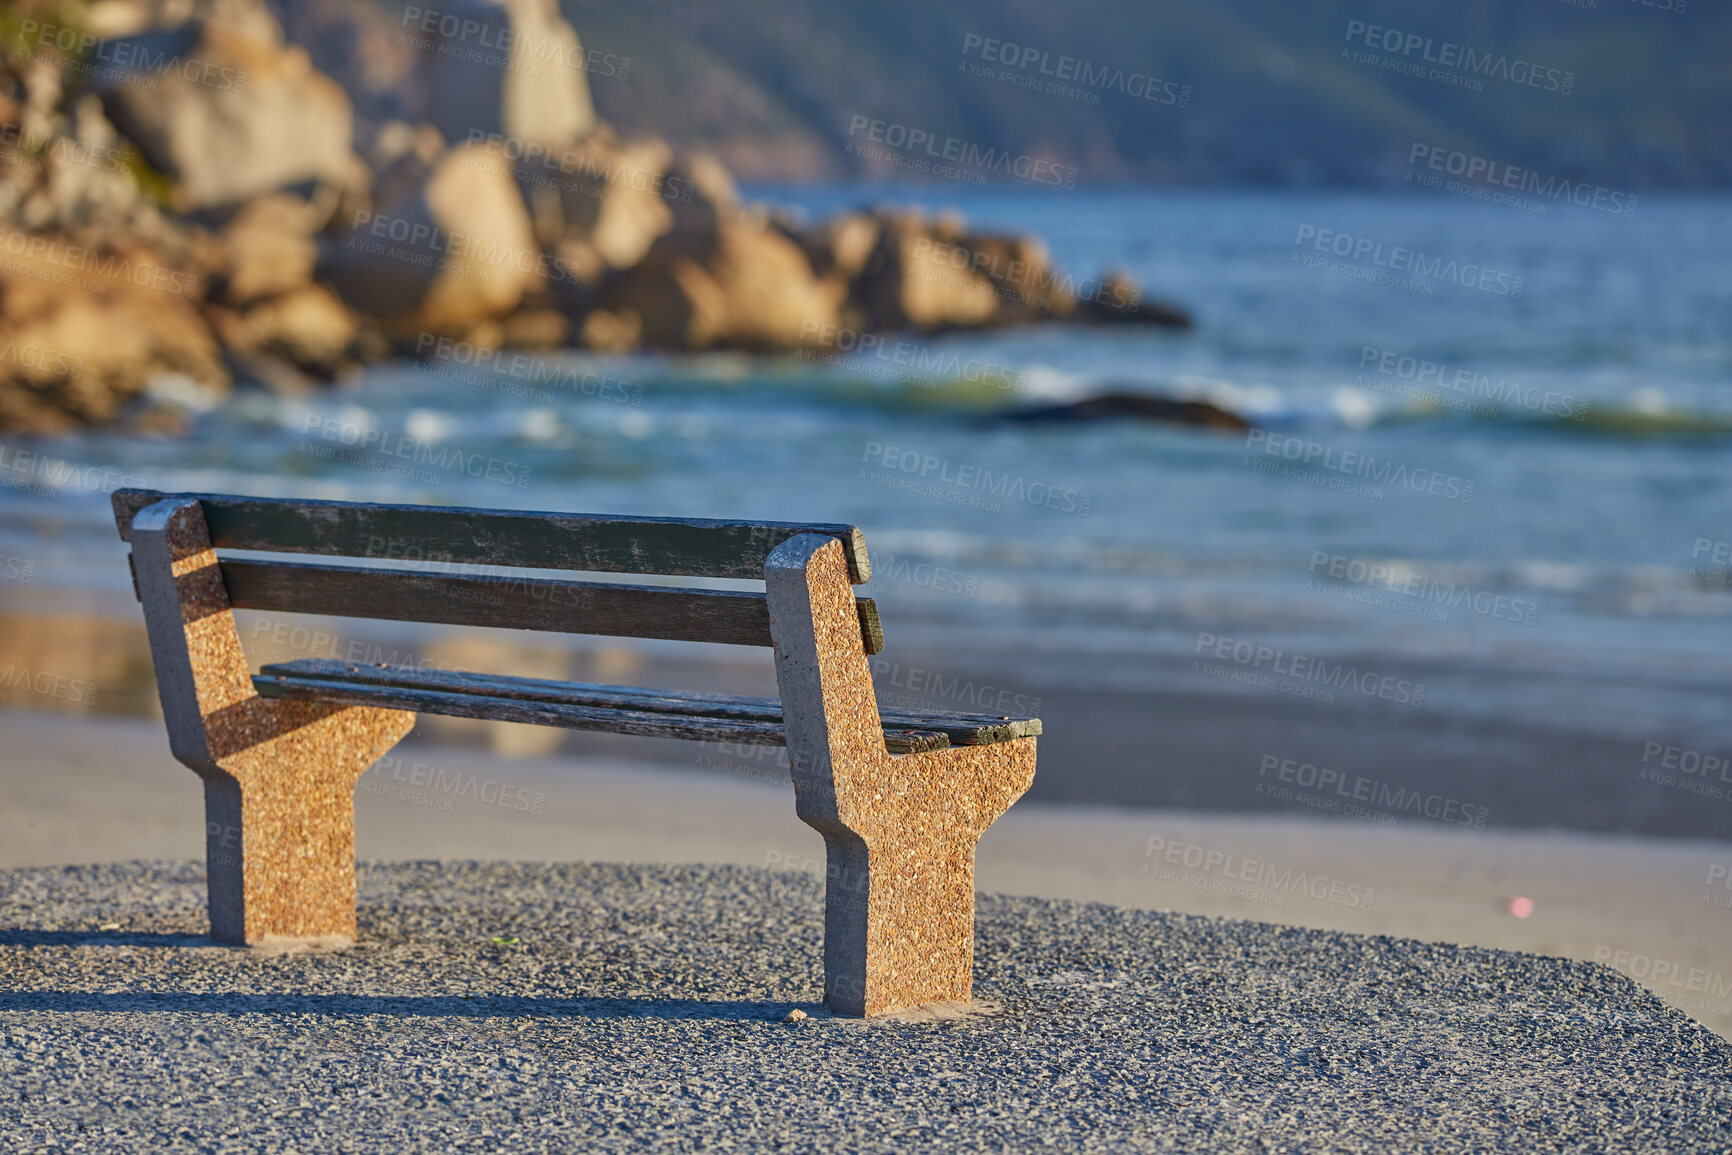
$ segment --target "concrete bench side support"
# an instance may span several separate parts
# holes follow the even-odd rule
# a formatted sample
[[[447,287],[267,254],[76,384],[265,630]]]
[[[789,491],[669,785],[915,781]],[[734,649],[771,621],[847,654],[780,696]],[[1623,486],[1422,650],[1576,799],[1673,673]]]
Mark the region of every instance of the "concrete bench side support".
[[[196,500],[172,499],[155,503],[136,514],[130,527],[135,571],[172,752],[205,781],[208,904],[213,940],[242,944],[268,938],[355,938],[354,787],[364,771],[411,730],[416,715],[404,711],[267,700],[256,694],[201,506]]]
[[[1035,768],[1036,738],[897,756],[887,752],[842,546],[836,539],[803,533],[776,547],[766,563],[766,583],[780,694],[793,770],[797,816],[822,834],[826,843],[825,1003],[837,1013],[870,1016],[929,1002],[970,1000],[972,980],[975,848],[983,831],[1031,786]]]

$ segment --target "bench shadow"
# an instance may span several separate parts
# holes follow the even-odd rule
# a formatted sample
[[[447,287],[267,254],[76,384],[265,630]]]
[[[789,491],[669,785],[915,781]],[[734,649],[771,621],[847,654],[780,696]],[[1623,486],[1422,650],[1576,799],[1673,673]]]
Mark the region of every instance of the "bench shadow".
[[[343,1017],[386,1016],[404,1018],[512,1019],[530,1016],[599,1019],[657,1018],[671,1020],[778,1021],[796,1007],[812,1018],[833,1017],[820,1003],[762,1002],[637,997],[405,996],[310,995],[289,992],[269,993],[104,992],[39,990],[35,991],[0,991],[0,1011],[71,1013],[162,1012],[235,1016],[322,1015]]]
[[[56,931],[13,928],[0,928],[0,946],[137,946],[157,948],[221,947],[227,944],[214,944],[208,935],[121,931]]]

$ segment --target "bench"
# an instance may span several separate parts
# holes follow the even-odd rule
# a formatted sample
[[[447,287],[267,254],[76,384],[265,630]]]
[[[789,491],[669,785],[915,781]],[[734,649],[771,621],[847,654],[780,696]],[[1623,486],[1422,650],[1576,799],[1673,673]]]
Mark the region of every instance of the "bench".
[[[876,604],[853,591],[871,576],[864,540],[855,526],[566,514],[118,490],[112,504],[142,604],[172,752],[204,780],[209,917],[214,941],[245,944],[268,938],[356,937],[353,796],[363,771],[411,731],[417,712],[682,739],[788,746],[798,817],[822,833],[827,849],[823,1001],[837,1013],[869,1016],[928,1002],[969,1000],[972,975],[975,847],[982,832],[1032,784],[1038,719],[878,709],[866,658],[884,644]],[[773,647],[779,697],[761,698],[306,659],[250,671],[232,616],[237,609]],[[499,575],[497,567],[764,581],[764,592]],[[231,551],[374,560],[349,565],[229,556]],[[437,570],[409,558],[434,558],[457,568]]]

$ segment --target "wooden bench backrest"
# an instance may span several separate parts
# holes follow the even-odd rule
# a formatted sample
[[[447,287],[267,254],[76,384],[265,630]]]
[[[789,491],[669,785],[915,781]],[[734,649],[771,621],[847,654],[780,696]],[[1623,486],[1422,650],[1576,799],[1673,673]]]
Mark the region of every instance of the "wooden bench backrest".
[[[120,536],[128,540],[134,514],[163,498],[197,499],[216,549],[479,566],[762,580],[767,556],[780,542],[807,532],[840,539],[854,584],[870,579],[868,555],[859,528],[847,525],[636,517],[244,497],[121,489],[111,496]],[[219,563],[234,608],[545,631],[770,646],[769,615],[764,593],[569,581],[368,566],[343,566],[222,558]],[[882,632],[874,602],[857,599],[866,652],[882,649]]]

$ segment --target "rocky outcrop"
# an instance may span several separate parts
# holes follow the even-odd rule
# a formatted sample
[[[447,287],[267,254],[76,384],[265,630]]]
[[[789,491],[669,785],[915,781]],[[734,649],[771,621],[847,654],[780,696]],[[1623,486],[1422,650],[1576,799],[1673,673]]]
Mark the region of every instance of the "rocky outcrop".
[[[60,238],[39,238],[41,243],[6,255],[0,282],[0,429],[46,433],[114,420],[157,379],[173,374],[210,389],[225,389],[229,382],[217,342],[196,307],[197,281],[161,264],[155,255],[143,249],[91,252]]]
[[[1193,323],[1188,313],[1168,303],[1146,299],[1140,286],[1125,272],[1104,275],[1079,298],[1074,316],[1080,322],[1098,324],[1140,323],[1178,329],[1190,329]]]
[[[289,194],[272,194],[250,203],[232,216],[221,229],[205,313],[232,359],[247,372],[270,378],[261,368],[270,361],[281,362],[306,375],[329,380],[358,360],[359,322],[332,291],[313,281],[318,254],[317,231],[327,215],[320,205]]]
[[[858,214],[841,215],[804,234],[805,248],[817,268],[851,280],[850,294],[860,311],[862,328],[934,330],[1027,324],[1043,321],[1075,321],[1096,324],[1147,324],[1175,328],[1189,328],[1190,316],[1172,306],[1147,300],[1132,278],[1122,272],[1078,281],[1054,267],[1045,243],[1031,236],[969,232],[961,216],[952,213],[929,219],[915,214],[884,215],[875,219]],[[869,255],[856,266],[857,254],[871,245]]]
[[[241,357],[274,359],[317,378],[329,380],[357,360],[355,344],[360,332],[355,319],[340,299],[321,285],[305,285],[255,303],[243,312],[214,305],[207,313],[226,350]],[[241,362],[251,367],[250,359]]]
[[[585,52],[574,29],[560,17],[555,0],[447,0],[436,7],[411,10],[405,17],[406,31],[427,54],[427,119],[450,141],[467,140],[473,131],[523,144],[563,145],[581,137],[595,128],[595,115],[588,88]]]
[[[631,267],[643,259],[656,239],[674,228],[675,216],[669,201],[680,195],[678,185],[670,188],[668,170],[672,151],[659,139],[620,144],[610,133],[603,133],[565,148],[526,151],[501,140],[483,140],[479,145],[494,154],[513,158],[519,187],[532,212],[536,237],[550,251],[556,251],[590,283],[597,281],[608,271]]]
[[[792,234],[799,240],[818,275],[849,286],[863,273],[878,244],[884,228],[883,222],[873,215],[857,212],[844,212],[829,218],[813,228]]]
[[[315,234],[319,224],[317,210],[309,202],[286,193],[262,197],[239,210],[223,230],[221,268],[213,290],[229,304],[244,305],[307,285],[311,281],[318,254]]]
[[[706,349],[715,347],[785,349],[820,343],[822,333],[835,331],[843,298],[838,286],[818,278],[801,247],[758,215],[735,211],[722,216],[713,232],[674,231],[658,239],[644,259],[614,281],[602,296],[602,308],[629,328],[635,324],[642,344],[660,348]]]
[[[653,138],[623,140],[593,116],[581,43],[551,0],[455,0],[439,9],[404,8],[399,20],[351,13],[337,0],[270,6],[263,0],[67,0],[65,18],[90,31],[88,57],[57,56],[61,38],[46,38],[13,67],[0,57],[0,428],[49,430],[137,414],[140,399],[222,389],[234,377],[297,390],[392,353],[413,354],[427,332],[493,347],[768,351],[846,346],[864,330],[942,331],[1039,322],[1189,324],[1182,312],[1151,301],[1124,275],[1073,283],[1034,237],[972,231],[960,214],[852,210],[812,224],[743,203],[724,165]],[[358,89],[371,116],[358,125],[345,90],[314,67],[309,49]]]
[[[1165,424],[1172,424],[1230,432],[1241,432],[1253,428],[1252,423],[1240,414],[1203,400],[1183,400],[1124,390],[1117,390],[1066,403],[1028,407],[1009,411],[998,416],[997,420],[1019,423],[1074,423],[1132,419]]]
[[[1000,312],[1001,300],[992,282],[973,267],[964,246],[961,219],[954,216],[933,223],[910,213],[883,218],[876,244],[854,284],[852,293],[863,311],[865,328],[873,330],[934,330],[992,325]]]
[[[327,241],[320,269],[346,302],[378,319],[393,336],[408,337],[419,331],[462,333],[477,322],[503,315],[519,304],[528,288],[556,271],[544,266],[509,160],[483,146],[464,146],[442,154],[419,185],[378,211],[357,213],[347,229]]]
[[[146,247],[181,265],[197,264],[198,233],[163,212],[140,190],[144,167],[135,149],[109,124],[95,95],[67,95],[59,71],[44,58],[29,61],[16,79],[0,75],[0,90],[12,86],[15,99],[0,101],[0,111],[11,106],[11,115],[0,120],[0,228],[63,238],[84,248],[98,248],[120,241]]]
[[[174,206],[186,211],[231,204],[305,181],[347,185],[361,179],[359,163],[351,151],[352,115],[348,97],[333,81],[314,70],[304,50],[284,43],[275,21],[262,6],[238,3],[218,7],[183,25],[97,45],[97,59],[116,62],[98,71],[96,87],[110,118],[153,167],[171,180]]]

